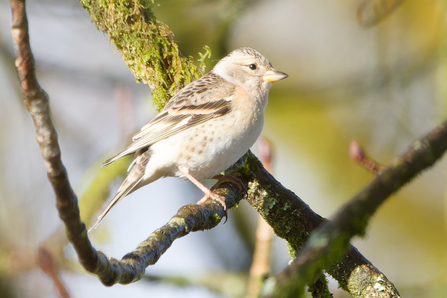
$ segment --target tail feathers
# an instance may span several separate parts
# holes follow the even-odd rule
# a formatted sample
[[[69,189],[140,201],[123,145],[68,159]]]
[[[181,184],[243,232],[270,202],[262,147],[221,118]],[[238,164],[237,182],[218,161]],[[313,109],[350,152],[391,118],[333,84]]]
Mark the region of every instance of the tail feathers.
[[[139,179],[129,184],[128,178],[124,181],[117,193],[112,200],[107,206],[101,213],[98,217],[97,219],[89,229],[88,232],[92,231],[94,229],[99,225],[114,206],[126,196],[130,193],[141,180],[143,177],[142,175]]]
[[[135,153],[135,156],[137,156],[141,155],[148,150],[148,146],[135,146],[135,144],[133,142],[128,148],[116,155],[110,158],[103,162],[102,167],[104,167],[115,161],[120,158],[131,154]]]
[[[104,167],[115,161],[120,158],[126,155],[130,154],[132,153],[122,154],[125,152],[122,152],[110,158],[103,162],[102,166],[100,167]]]
[[[144,176],[145,170],[151,154],[147,151],[136,157],[134,165],[130,172],[120,187],[117,193],[112,200],[107,206],[103,212],[99,215],[97,219],[89,229],[88,232],[89,232],[96,228],[102,221],[114,206],[123,198],[136,189],[137,185],[140,183]]]

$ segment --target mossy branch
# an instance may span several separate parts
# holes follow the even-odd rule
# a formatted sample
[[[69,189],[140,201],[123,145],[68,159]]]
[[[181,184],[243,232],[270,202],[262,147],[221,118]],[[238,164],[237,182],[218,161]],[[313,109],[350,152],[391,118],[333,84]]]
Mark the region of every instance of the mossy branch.
[[[272,297],[290,297],[282,294],[284,287],[297,292],[302,292],[307,282],[312,280],[318,272],[329,267],[329,273],[334,269],[330,267],[341,258],[350,247],[350,239],[356,235],[363,236],[370,218],[385,200],[392,194],[408,183],[421,172],[431,166],[442,157],[447,149],[447,121],[435,128],[425,136],[413,143],[404,154],[395,160],[387,167],[366,187],[361,191],[329,221],[324,224],[313,232],[306,244],[289,267],[278,275],[278,286]],[[385,282],[381,274],[367,275],[365,280],[375,287],[363,288],[358,288],[358,281],[354,284],[349,285],[350,291],[356,293],[356,297],[379,297],[374,289],[378,289],[389,297],[401,297],[393,285]]]
[[[270,225],[278,236],[287,240],[291,256],[294,257],[304,245],[313,231],[327,220],[315,213],[309,206],[290,190],[284,187],[269,173],[252,153],[248,152],[235,166],[237,171],[242,174],[242,180],[249,186],[246,199]],[[368,276],[381,276],[385,284],[392,286],[393,284],[354,247],[350,246],[349,250],[333,265],[326,270],[338,281],[340,287],[355,297],[363,297],[355,295],[355,289],[371,287]],[[269,291],[274,290],[277,282],[277,276],[271,276],[264,283],[264,294],[268,297]],[[277,287],[293,297],[292,293],[296,294],[293,287]],[[311,277],[303,282],[313,284]],[[377,294],[380,289],[375,289]],[[318,271],[311,274],[319,274]],[[317,275],[309,275],[315,277]]]
[[[164,23],[156,19],[153,10],[154,5],[153,1],[145,0],[126,1],[120,0],[104,0],[100,1],[90,0],[81,0],[80,3],[89,14],[98,29],[106,34],[121,54],[122,58],[137,80],[149,85],[153,95],[153,103],[160,111],[170,98],[185,86],[203,75],[204,68],[203,57],[209,57],[209,48],[205,49],[206,53],[201,55],[202,61],[201,67],[197,67],[193,62],[193,58],[182,56],[174,39],[174,35]]]

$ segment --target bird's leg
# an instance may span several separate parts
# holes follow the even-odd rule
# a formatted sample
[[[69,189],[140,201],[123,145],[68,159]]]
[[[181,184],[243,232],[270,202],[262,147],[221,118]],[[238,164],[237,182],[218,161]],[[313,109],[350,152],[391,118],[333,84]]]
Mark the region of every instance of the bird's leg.
[[[214,193],[195,178],[190,174],[187,168],[181,166],[177,166],[182,174],[186,177],[193,183],[201,190],[205,193],[205,196],[196,203],[199,204],[203,204],[207,199],[211,197],[213,199],[219,202],[223,207],[226,212],[226,208],[225,197],[218,195]]]

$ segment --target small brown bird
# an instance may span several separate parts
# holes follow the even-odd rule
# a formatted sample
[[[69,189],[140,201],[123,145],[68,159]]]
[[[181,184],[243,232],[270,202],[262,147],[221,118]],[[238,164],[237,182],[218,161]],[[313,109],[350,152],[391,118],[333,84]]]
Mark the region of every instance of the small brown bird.
[[[112,208],[123,198],[137,189],[164,177],[176,177],[190,180],[206,194],[197,204],[203,203],[210,197],[218,201],[226,208],[224,198],[210,191],[199,180],[212,178],[232,165],[249,150],[261,133],[264,121],[264,113],[268,100],[268,95],[271,83],[287,78],[287,74],[274,69],[269,61],[254,49],[244,47],[235,50],[219,61],[211,71],[182,89],[168,102],[163,111],[134,135],[132,144],[120,153],[104,162],[103,167],[124,156],[135,153],[135,157],[129,168],[129,173],[114,197],[89,230],[96,228]]]

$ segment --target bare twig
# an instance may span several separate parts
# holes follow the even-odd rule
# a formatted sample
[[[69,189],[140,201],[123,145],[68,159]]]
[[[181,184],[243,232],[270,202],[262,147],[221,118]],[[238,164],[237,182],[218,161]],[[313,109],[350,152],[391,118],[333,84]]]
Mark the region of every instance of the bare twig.
[[[53,281],[56,289],[60,296],[64,298],[69,298],[70,296],[65,286],[60,277],[58,268],[52,255],[47,249],[43,247],[39,247],[38,252],[37,260],[38,264],[42,271],[50,277]]]
[[[79,219],[79,210],[77,207],[77,199],[69,183],[66,172],[60,158],[60,149],[58,143],[56,131],[50,116],[50,110],[47,94],[40,87],[35,76],[34,61],[29,42],[28,25],[24,1],[15,0],[11,0],[12,20],[12,33],[17,53],[16,66],[25,100],[25,104],[33,120],[36,132],[36,139],[40,147],[41,153],[47,169],[47,174],[49,179],[52,184],[57,196],[57,206],[60,212],[61,217],[67,225],[67,235],[72,242],[79,243],[81,259],[82,264],[91,264],[90,260],[97,258],[96,252],[92,247],[87,237],[84,224]],[[92,270],[93,266],[89,268]]]
[[[361,147],[357,140],[353,140],[350,145],[349,150],[349,156],[356,162],[367,170],[375,174],[378,174],[382,172],[385,168],[385,166],[380,164],[367,156],[365,152]]]

